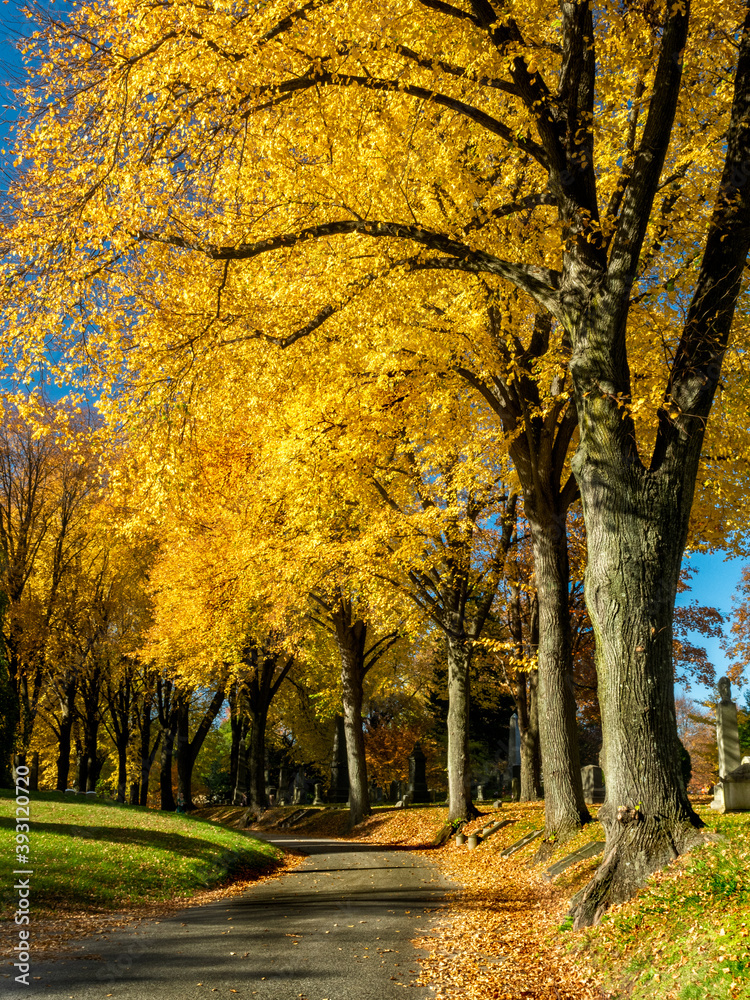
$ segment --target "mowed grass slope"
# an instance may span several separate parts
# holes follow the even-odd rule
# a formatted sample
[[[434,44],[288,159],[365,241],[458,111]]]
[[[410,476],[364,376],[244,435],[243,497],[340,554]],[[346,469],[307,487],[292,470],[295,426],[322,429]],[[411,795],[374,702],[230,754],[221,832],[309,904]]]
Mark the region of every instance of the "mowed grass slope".
[[[626,997],[630,1000],[650,1000],[653,996],[665,1000],[750,1000],[750,813],[718,815],[705,804],[696,808],[710,833],[717,837],[683,856],[652,877],[633,900],[610,909],[599,926],[586,932],[579,947],[589,952],[605,972],[605,980],[615,997]]]
[[[275,847],[253,838],[250,834],[191,817],[52,792],[31,793],[29,868],[33,870],[31,885],[31,903],[35,916],[58,915],[61,909],[73,911],[114,911],[144,904],[186,899],[198,891],[213,888],[230,876],[258,873],[274,867],[283,854]],[[4,919],[12,918],[16,903],[13,870],[17,868],[15,853],[15,799],[11,790],[0,790],[0,900]]]

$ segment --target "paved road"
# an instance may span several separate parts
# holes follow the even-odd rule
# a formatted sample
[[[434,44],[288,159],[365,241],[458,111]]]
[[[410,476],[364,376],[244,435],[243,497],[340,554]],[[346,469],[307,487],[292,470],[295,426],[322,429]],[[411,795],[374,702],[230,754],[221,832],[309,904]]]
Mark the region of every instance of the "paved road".
[[[309,855],[299,867],[276,880],[261,883],[242,895],[179,913],[169,919],[142,925],[138,932],[117,932],[108,940],[92,939],[79,958],[56,962],[32,962],[32,986],[16,985],[12,978],[0,978],[0,987],[10,987],[10,996],[42,995],[55,1000],[97,1000],[111,996],[114,1000],[211,999],[216,991],[221,997],[266,1000],[405,1000],[403,987],[415,979],[419,953],[408,942],[435,922],[449,887],[434,864],[406,851],[348,842],[265,834],[264,839],[301,850]],[[411,987],[408,1000],[431,997],[429,989]]]

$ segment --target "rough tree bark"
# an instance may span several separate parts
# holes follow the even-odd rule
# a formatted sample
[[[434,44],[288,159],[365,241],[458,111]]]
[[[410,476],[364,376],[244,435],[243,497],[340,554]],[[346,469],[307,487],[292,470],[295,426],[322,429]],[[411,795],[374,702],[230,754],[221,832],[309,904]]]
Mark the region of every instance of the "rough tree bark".
[[[471,648],[467,635],[449,633],[446,640],[448,665],[448,716],[447,723],[448,745],[447,754],[449,805],[449,817],[450,821],[470,819],[477,814],[471,798],[471,770],[469,752],[470,666],[471,662]]]
[[[366,675],[396,641],[400,634],[392,631],[367,647],[368,626],[355,607],[351,597],[339,590],[329,598],[317,593],[311,595],[314,602],[325,614],[313,619],[334,635],[341,660],[342,706],[347,755],[347,768],[349,780],[349,826],[355,826],[371,813],[368,782],[362,712],[364,696],[364,682]]]
[[[355,826],[371,813],[367,776],[362,711],[365,669],[364,660],[367,625],[361,620],[353,620],[352,602],[341,598],[333,617],[341,662],[342,698],[349,781],[349,809],[350,825]]]
[[[581,439],[573,464],[582,495],[589,553],[585,593],[597,640],[597,660],[608,796],[601,815],[607,837],[604,860],[592,882],[577,896],[572,909],[575,927],[596,921],[608,905],[627,898],[646,875],[694,844],[701,822],[689,803],[681,771],[674,705],[671,620],[706,423],[718,382],[750,244],[750,7],[743,25],[724,168],[696,285],[666,389],[650,465],[646,467],[636,449],[633,421],[618,405],[618,397],[629,397],[630,381],[624,345],[630,290],[674,120],[690,9],[675,7],[667,15],[651,103],[641,145],[623,205],[622,222],[605,268],[579,254],[576,293],[566,299],[575,342],[571,365],[581,421]]]
[[[525,515],[530,529],[536,579],[539,621],[538,666],[538,734],[542,761],[548,763],[544,770],[545,828],[547,838],[564,839],[590,819],[583,796],[577,735],[569,618],[569,572],[566,523],[569,506],[579,497],[574,477],[565,475],[565,461],[577,423],[575,406],[565,390],[565,380],[559,377],[552,386],[553,402],[544,415],[540,414],[542,400],[539,383],[533,374],[533,364],[548,350],[553,318],[548,314],[537,314],[529,344],[524,348],[519,344],[515,355],[510,354],[497,308],[490,307],[488,321],[499,356],[498,372],[512,371],[516,377],[497,374],[487,381],[466,367],[458,367],[459,374],[479,392],[497,416],[510,442],[509,451],[521,484]],[[519,725],[523,745],[524,735],[519,711]],[[541,792],[538,775],[535,787]],[[522,754],[522,787],[524,782]]]
[[[533,516],[528,514],[532,529],[532,541],[539,610],[538,694],[540,707],[539,722],[545,802],[545,828],[548,838],[553,834],[558,841],[568,836],[590,819],[583,795],[576,723],[576,708],[573,679],[570,629],[568,556],[564,514],[558,523],[558,532],[550,531],[548,521],[543,530],[535,530]]]

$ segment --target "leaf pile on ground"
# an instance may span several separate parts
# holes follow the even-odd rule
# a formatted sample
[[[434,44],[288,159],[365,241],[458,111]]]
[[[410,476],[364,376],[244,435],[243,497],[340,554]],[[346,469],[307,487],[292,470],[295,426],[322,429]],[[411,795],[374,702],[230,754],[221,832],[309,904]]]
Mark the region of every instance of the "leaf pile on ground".
[[[542,829],[544,821],[543,803],[508,805],[497,811],[492,810],[463,827],[466,833],[478,832],[491,821],[507,821],[505,825],[473,851],[452,841],[439,850],[429,852],[430,859],[437,862],[446,877],[464,887],[452,894],[450,913],[429,935],[414,942],[428,953],[421,961],[419,984],[435,988],[437,998],[460,997],[464,1000],[600,1000],[607,995],[602,988],[601,976],[585,956],[570,954],[566,940],[558,932],[570,902],[572,875],[568,874],[566,889],[545,878],[545,871],[554,861],[602,836],[599,824],[593,824],[563,846],[553,847],[551,857],[541,865],[533,863],[540,840],[534,841],[510,857],[503,858],[500,853],[531,831]],[[584,882],[598,862],[591,858],[578,864],[576,881]]]
[[[286,832],[291,835],[326,837],[400,846],[430,846],[447,822],[448,810],[446,806],[415,806],[408,809],[397,809],[393,807],[378,807],[356,827],[350,829],[348,809],[310,809],[297,821],[286,827],[280,825],[285,821],[293,820],[295,814],[302,811],[302,807],[278,807],[267,810],[260,819],[251,823],[246,829],[260,831]],[[247,811],[237,807],[213,807],[197,811],[196,815],[244,829],[244,819]]]

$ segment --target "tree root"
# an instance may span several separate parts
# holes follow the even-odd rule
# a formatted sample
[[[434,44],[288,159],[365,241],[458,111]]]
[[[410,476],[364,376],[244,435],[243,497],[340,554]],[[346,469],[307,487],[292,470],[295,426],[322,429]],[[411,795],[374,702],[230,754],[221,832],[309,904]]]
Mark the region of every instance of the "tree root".
[[[626,901],[634,895],[652,873],[663,868],[671,861],[703,840],[702,834],[688,823],[673,828],[665,827],[654,821],[645,822],[642,817],[632,816],[632,821],[616,829],[612,842],[607,845],[602,862],[591,880],[572,900],[569,915],[573,920],[573,930],[598,924],[609,906]]]

